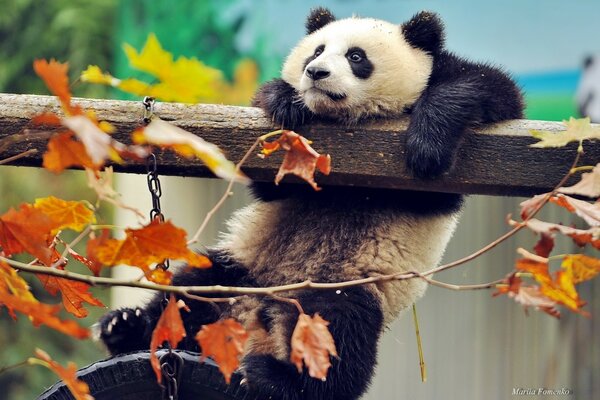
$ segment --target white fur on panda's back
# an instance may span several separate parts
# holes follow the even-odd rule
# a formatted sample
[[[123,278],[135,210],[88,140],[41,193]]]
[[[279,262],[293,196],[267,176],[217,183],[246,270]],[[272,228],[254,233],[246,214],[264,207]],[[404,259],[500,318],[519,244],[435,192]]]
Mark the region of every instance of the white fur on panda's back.
[[[406,212],[373,210],[361,212],[350,210],[331,213],[326,210],[297,210],[298,204],[291,199],[266,203],[256,202],[236,212],[229,222],[229,232],[222,237],[218,248],[226,251],[247,268],[260,286],[271,286],[300,282],[306,280],[336,282],[409,271],[423,272],[438,265],[448,242],[456,226],[458,214],[436,215],[423,216]],[[408,307],[422,295],[426,288],[426,283],[419,279],[403,280],[369,286],[381,300],[386,324],[392,322],[404,308]],[[354,234],[351,230],[355,223],[361,225],[361,236],[345,236]],[[339,228],[347,225],[349,229]]]
[[[282,78],[297,90],[304,102],[313,112],[348,119],[356,119],[371,115],[392,116],[401,114],[405,107],[413,104],[426,87],[432,70],[432,57],[424,51],[411,47],[402,35],[401,27],[385,21],[368,18],[349,18],[332,22],[302,39],[287,57],[282,70]],[[318,83],[329,91],[347,96],[343,102],[330,101],[324,96],[314,96],[309,92],[314,82],[304,74],[305,61],[314,54],[316,47],[325,45],[323,53],[313,62],[332,71],[332,78]],[[345,54],[352,47],[358,47],[364,50],[368,58],[374,66],[373,74],[366,79],[360,79],[353,75]]]

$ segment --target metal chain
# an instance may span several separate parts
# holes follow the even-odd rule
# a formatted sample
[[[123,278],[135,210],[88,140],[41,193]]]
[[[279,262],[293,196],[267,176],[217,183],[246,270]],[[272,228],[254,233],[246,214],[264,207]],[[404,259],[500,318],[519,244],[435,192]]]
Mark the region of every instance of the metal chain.
[[[168,353],[162,356],[160,361],[162,376],[165,377],[162,397],[166,400],[178,400],[178,389],[179,377],[183,361],[179,355],[173,352],[169,343],[167,342]],[[162,195],[162,189],[157,170],[157,160],[155,154],[151,153],[146,160],[147,178],[148,189],[151,195],[152,203],[152,208],[150,212],[150,220],[153,221],[156,219],[161,222],[164,222],[164,216],[161,209],[160,199]],[[142,101],[144,109],[143,123],[146,125],[150,123],[153,116],[155,100],[151,97],[146,96]],[[159,269],[168,270],[170,266],[169,259],[165,259],[154,267]],[[162,308],[164,309],[168,303],[169,299],[166,292],[164,292]]]

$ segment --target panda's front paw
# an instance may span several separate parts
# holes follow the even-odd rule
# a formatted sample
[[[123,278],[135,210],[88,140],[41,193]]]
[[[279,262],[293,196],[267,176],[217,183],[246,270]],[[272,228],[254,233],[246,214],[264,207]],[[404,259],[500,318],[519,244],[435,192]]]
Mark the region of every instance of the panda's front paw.
[[[149,325],[147,317],[142,309],[123,308],[105,314],[100,320],[97,327],[99,339],[104,343],[111,354],[115,355],[149,348],[149,344],[146,339]]]
[[[294,88],[286,82],[281,79],[275,79],[262,85],[255,95],[252,105],[261,108],[272,119],[274,123],[285,128],[292,129],[309,122],[314,116],[299,98],[298,94]]]
[[[422,179],[435,179],[452,168],[454,152],[454,146],[431,140],[424,140],[423,136],[409,134],[407,139],[406,148],[406,164],[409,171],[416,177]]]

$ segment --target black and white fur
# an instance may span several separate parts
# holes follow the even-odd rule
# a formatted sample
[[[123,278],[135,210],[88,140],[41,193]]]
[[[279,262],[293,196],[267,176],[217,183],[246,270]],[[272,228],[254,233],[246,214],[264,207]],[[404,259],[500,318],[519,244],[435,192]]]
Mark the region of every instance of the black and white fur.
[[[408,167],[419,178],[434,178],[451,168],[463,132],[474,125],[521,117],[522,105],[520,92],[505,73],[488,65],[469,62],[443,50],[443,27],[436,14],[421,12],[401,26],[369,18],[336,19],[326,8],[312,11],[307,20],[308,35],[294,48],[284,64],[282,78],[264,84],[254,100],[276,123],[292,129],[320,118],[351,124],[370,118],[395,117],[407,112],[411,114],[406,151]],[[302,281],[335,282],[410,271],[423,271],[436,267],[454,230],[462,200],[460,195],[453,194],[325,187],[320,193],[303,186],[255,183],[253,189],[258,201],[237,212],[229,222],[229,231],[208,255],[214,264],[210,269],[185,271],[174,276],[175,285],[227,285],[264,287]],[[327,291],[304,290],[287,294],[298,299],[307,314],[319,313],[328,321],[340,358],[332,358],[332,366],[325,381],[310,378],[305,370],[301,375],[289,361],[290,339],[298,314],[294,306],[266,297],[249,297],[230,305],[185,300],[192,311],[182,313],[188,335],[180,348],[199,350],[193,338],[201,326],[223,317],[236,317],[251,334],[241,367],[249,388],[261,399],[298,400],[350,400],[359,398],[367,389],[375,368],[378,338],[386,326],[424,293],[426,285],[422,280],[412,279]],[[161,294],[141,310],[123,309],[107,314],[100,322],[101,338],[113,354],[149,348],[150,335],[161,311]]]

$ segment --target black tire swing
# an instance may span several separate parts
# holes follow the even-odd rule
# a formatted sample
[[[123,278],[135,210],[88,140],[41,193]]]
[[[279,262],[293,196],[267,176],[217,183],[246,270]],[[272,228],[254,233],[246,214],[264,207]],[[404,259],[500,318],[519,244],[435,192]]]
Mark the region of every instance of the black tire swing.
[[[122,355],[97,362],[81,369],[77,372],[77,377],[89,385],[91,395],[97,400],[142,400],[169,399],[169,395],[157,382],[156,375],[150,365],[150,351],[141,351]],[[173,354],[181,363],[176,374],[177,387],[176,395],[171,397],[174,400],[250,400],[244,387],[240,385],[241,375],[237,373],[232,374],[230,385],[226,383],[216,364],[210,358],[200,362],[198,353],[179,350],[173,350]],[[75,399],[63,381],[59,381],[40,395],[36,400],[72,400]],[[170,354],[168,350],[158,350],[157,355],[161,361]]]

